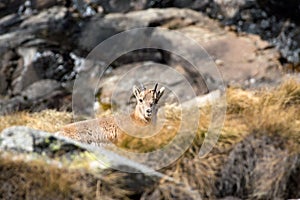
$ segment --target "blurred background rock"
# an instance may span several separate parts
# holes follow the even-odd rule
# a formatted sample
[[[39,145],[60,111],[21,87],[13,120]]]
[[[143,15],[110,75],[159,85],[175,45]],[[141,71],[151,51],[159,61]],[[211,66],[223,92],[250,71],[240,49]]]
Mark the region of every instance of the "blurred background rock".
[[[39,111],[45,108],[53,108],[70,110],[72,88],[73,82],[79,70],[80,63],[97,44],[115,34],[132,28],[143,27],[162,27],[179,31],[196,40],[205,48],[215,61],[221,72],[227,85],[237,85],[248,88],[258,87],[279,83],[283,72],[294,72],[299,71],[300,40],[299,35],[299,2],[295,0],[285,1],[235,0],[231,1],[215,0],[190,0],[186,1],[168,0],[120,0],[42,0],[5,0],[0,2],[0,96],[1,114],[8,113],[18,110],[28,109],[32,111]],[[194,81],[199,79],[212,82],[211,77],[196,77],[188,63],[172,54],[160,50],[144,49],[131,52],[119,58],[109,66],[113,69],[122,68],[122,66],[150,61],[172,66],[193,79],[189,81],[196,90],[198,95],[209,92],[205,86],[200,86]],[[47,87],[47,95],[36,96],[28,91],[37,93],[39,89]],[[99,90],[107,91],[105,81],[113,80],[104,78]],[[110,72],[106,77],[114,76],[114,70]],[[100,99],[110,98],[103,94]],[[60,101],[51,101],[55,98]],[[41,106],[32,106],[34,103]],[[214,83],[217,87],[219,83]]]

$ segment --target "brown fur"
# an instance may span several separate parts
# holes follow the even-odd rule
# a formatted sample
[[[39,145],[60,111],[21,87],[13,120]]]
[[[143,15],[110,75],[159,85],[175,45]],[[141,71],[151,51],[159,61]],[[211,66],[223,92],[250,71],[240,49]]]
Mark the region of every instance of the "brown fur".
[[[91,144],[100,144],[110,142],[117,142],[117,136],[120,135],[120,130],[115,123],[112,117],[110,118],[105,118],[89,120],[84,121],[71,124],[67,125],[68,126],[63,127],[61,134],[64,136],[86,143]]]
[[[111,142],[116,143],[121,135],[122,131],[118,126],[113,117],[106,117],[108,118],[103,118],[83,121],[67,125],[68,126],[63,127],[61,132],[58,132],[62,135],[85,143],[98,145]],[[137,99],[137,103],[136,107],[134,111],[130,116],[135,123],[140,126],[147,126],[152,122],[152,118],[156,113],[155,107],[157,102],[164,92],[164,88],[157,92],[156,90],[157,84],[154,89],[145,89],[141,90],[134,85],[133,92]],[[144,116],[147,114],[145,110],[149,109],[152,111],[148,113],[151,116]]]

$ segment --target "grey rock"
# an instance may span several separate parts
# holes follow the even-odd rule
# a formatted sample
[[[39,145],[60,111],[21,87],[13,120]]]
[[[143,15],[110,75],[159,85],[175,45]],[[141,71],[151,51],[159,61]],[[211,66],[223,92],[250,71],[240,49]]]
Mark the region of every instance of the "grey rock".
[[[31,84],[40,79],[39,76],[31,64],[34,58],[37,51],[35,48],[27,48],[25,49],[20,47],[18,52],[20,56],[21,54],[22,60],[23,61],[19,63],[19,65],[15,71],[14,71],[12,83],[13,90],[13,94],[18,94]]]
[[[49,156],[53,156],[57,153],[59,156],[63,151],[67,155],[79,153],[83,151],[83,148],[65,140],[61,138],[59,139],[52,134],[42,131],[20,126],[12,127],[3,130],[0,136],[0,149],[10,151],[16,151],[22,153],[30,153],[34,152],[41,155],[45,154]]]
[[[178,0],[174,0],[173,5],[175,6],[173,7],[185,8],[189,8],[195,10],[202,10],[206,8],[207,6],[208,8],[209,0],[188,0],[184,1]]]
[[[118,66],[118,67],[123,65],[132,63],[136,62],[151,61],[159,63],[163,63],[164,61],[163,51],[162,53],[161,50],[157,49],[142,49],[138,50],[132,51],[121,56],[112,63],[112,66]]]
[[[117,0],[93,0],[92,2],[97,5],[102,7],[105,13],[125,13],[131,11],[140,10],[144,10],[146,7],[147,9],[148,1],[149,0],[125,0],[121,1]]]
[[[67,9],[63,7],[55,6],[47,10],[43,10],[36,15],[34,15],[22,18],[18,23],[13,24],[8,30],[11,29],[11,31],[4,34],[0,35],[0,53],[22,46],[26,46],[26,43],[36,39],[45,37],[51,40],[56,42],[60,42],[63,44],[70,44],[68,43],[71,39],[69,36],[71,30],[73,32],[72,23],[67,20],[71,20],[71,16],[67,17]],[[72,26],[66,30],[66,25]]]
[[[221,96],[221,91],[217,90],[213,91],[208,94],[202,96],[198,96],[190,100],[183,103],[182,106],[183,109],[191,110],[196,108],[200,108],[210,104],[212,104],[220,100]]]
[[[51,97],[51,93],[55,91],[60,89],[60,87],[61,87],[59,82],[52,80],[42,80],[34,83],[28,87],[21,93],[21,96],[29,101],[33,101],[32,104],[36,103],[41,99],[46,98],[44,99],[50,98],[46,96],[50,95]]]
[[[23,104],[24,106],[25,102],[24,100],[21,96],[17,96],[10,99],[5,99],[0,101],[0,115],[3,115],[11,113],[17,111],[22,110],[22,109],[21,105]]]
[[[40,78],[45,79],[51,79],[63,82],[67,81],[71,79],[75,76],[73,68],[74,66],[74,62],[70,55],[63,52],[45,49],[41,51],[36,53],[34,59],[31,63],[32,67],[36,72],[39,76]]]
[[[147,167],[115,153],[106,149],[104,145],[103,148],[81,143],[58,135],[49,133],[42,131],[20,126],[17,126],[4,129],[0,135],[0,149],[7,151],[15,151],[21,153],[29,153],[34,152],[40,155],[45,155],[51,157],[64,157],[72,159],[71,155],[78,155],[78,153],[86,151],[92,152],[94,154],[98,157],[99,161],[96,167],[106,168],[110,167],[113,169],[124,169],[125,172],[129,170],[130,171],[145,173],[149,176],[155,178],[161,178],[165,177],[171,181],[175,181],[173,179],[166,176],[165,175]]]
[[[99,79],[104,72],[105,68],[105,63],[98,61],[91,60],[87,59],[82,59],[77,66],[76,64],[75,70],[78,72],[77,80],[74,83],[72,93],[72,109],[74,114],[80,118],[84,116],[88,118],[90,117],[94,118],[94,106],[95,92],[97,92]]]
[[[206,93],[207,89],[204,84],[202,88],[200,86],[196,92],[193,89],[193,78],[201,78],[201,77],[182,76],[182,68],[180,73],[169,66],[157,63],[151,62],[142,62],[140,63],[133,63],[119,67],[110,74],[106,76],[102,77],[100,85],[100,92],[101,90],[100,99],[101,103],[105,104],[109,104],[111,103],[117,107],[121,107],[126,105],[130,102],[135,100],[131,97],[132,85],[138,85],[142,83],[146,85],[146,87],[153,87],[156,80],[160,85],[160,87],[164,86],[166,89],[163,99],[166,101],[171,102],[186,101],[191,99],[198,95]]]
[[[85,0],[72,0],[72,5],[74,9],[80,13],[81,17],[88,17],[92,16],[96,14],[96,9],[94,8],[90,5],[91,1]]]
[[[53,169],[59,175],[63,173],[67,176],[78,172],[81,183],[85,183],[89,187],[108,173],[115,173],[118,178],[116,184],[109,181],[107,186],[118,187],[124,191],[133,191],[139,194],[151,186],[161,178],[167,178],[162,174],[125,158],[108,151],[93,148],[80,143],[45,132],[24,127],[11,127],[4,130],[0,135],[0,155],[1,159],[0,168],[1,174],[6,174],[0,178],[2,186],[0,195],[1,199],[18,199],[25,195],[30,198],[35,198],[42,199],[46,197],[52,199],[65,199],[66,196],[63,190],[53,190],[51,195],[43,192],[49,183],[42,178],[39,180],[40,175],[44,173],[44,177],[48,178]],[[122,175],[112,168],[118,164],[122,165],[140,172],[146,171],[149,173],[140,173],[138,174],[122,172]],[[108,199],[115,199],[108,188],[108,195],[101,193],[101,198]],[[30,191],[23,191],[24,181],[31,188]],[[82,195],[79,191],[77,198],[86,197],[86,192]],[[50,184],[61,184],[56,180],[52,180]],[[37,174],[37,167],[44,169]],[[104,165],[102,161],[107,158],[112,158],[112,160],[106,160]],[[33,180],[32,176],[37,176],[38,181]],[[85,163],[78,163],[78,158]],[[70,166],[77,166],[71,169]],[[121,180],[122,185],[118,184]],[[84,178],[88,175],[88,179]],[[14,178],[12,181],[12,175]]]
[[[242,36],[237,36],[236,34],[215,28],[214,31],[206,27],[195,26],[180,29],[186,36],[192,38],[202,45],[207,52],[209,56],[216,64],[210,65],[213,69],[217,69],[221,72],[223,80],[218,80],[214,78],[217,71],[210,73],[202,73],[207,84],[214,89],[218,89],[219,86],[222,85],[222,81],[227,85],[236,85],[253,88],[261,86],[264,81],[267,84],[280,79],[281,75],[277,68],[283,67],[279,61],[280,56],[278,50],[269,43],[263,40],[259,37],[251,34],[246,34]],[[171,55],[167,63],[180,63],[184,66],[190,66],[190,64],[183,60],[173,55]],[[199,61],[199,66],[205,70],[205,65],[201,65]],[[243,51],[239,50],[242,45],[243,47]],[[194,69],[190,67],[187,69]],[[256,81],[252,82],[254,78]],[[274,80],[270,82],[267,80]],[[211,76],[214,79],[210,79]]]
[[[194,39],[206,48],[214,60],[221,60],[220,69],[224,76],[226,84],[237,82],[242,84],[255,85],[266,77],[265,69],[271,67],[280,69],[279,56],[275,55],[267,58],[268,54],[263,53],[270,50],[270,45],[263,45],[259,47],[255,47],[256,42],[261,40],[250,41],[251,45],[244,36],[237,36],[221,27],[216,21],[212,20],[198,12],[187,9],[172,8],[140,10],[145,7],[155,7],[155,5],[150,6],[150,1],[131,1],[129,6],[117,1],[111,1],[107,2],[111,8],[124,13],[111,13],[104,15],[100,13],[86,17],[82,15],[88,7],[95,5],[104,6],[105,2],[82,0],[70,1],[70,6],[62,7],[59,0],[54,7],[54,0],[48,0],[38,10],[29,15],[18,15],[12,14],[0,20],[0,26],[3,33],[0,37],[0,57],[1,61],[0,72],[1,82],[0,93],[6,95],[18,95],[11,101],[13,106],[7,107],[22,109],[29,106],[22,106],[26,100],[20,100],[22,91],[35,82],[44,79],[52,79],[60,82],[72,90],[73,80],[78,72],[76,68],[76,59],[70,58],[70,51],[80,57],[84,57],[97,45],[113,35],[129,29],[141,27],[164,27],[181,31],[187,36]],[[198,72],[190,64],[179,57],[158,49],[152,50],[148,49],[133,51],[119,57],[114,57],[115,51],[119,49],[121,43],[134,46],[137,42],[158,41],[163,41],[173,48],[189,46],[175,39],[154,31],[141,38],[136,38],[134,34],[125,40],[107,46],[101,50],[97,56],[106,64],[111,64],[111,69],[120,68],[126,65],[138,62],[153,61],[157,63],[164,63],[169,65],[181,72],[191,85],[197,96],[219,88],[222,82],[208,73],[202,73],[200,78]],[[224,5],[224,13],[230,17],[237,10],[230,11],[231,8],[241,8],[248,4],[251,0],[238,0],[230,2],[219,0],[214,0],[215,6]],[[197,6],[201,9],[211,5],[209,1],[160,1],[167,6],[172,4],[179,7],[190,6]],[[239,55],[239,46],[249,45],[251,49],[245,48],[246,59]],[[110,94],[108,87],[103,87],[104,100]],[[5,54],[10,51],[15,52],[13,58],[5,59]],[[43,2],[37,0],[32,2],[31,6],[36,7]],[[92,105],[83,111],[89,114],[93,112]],[[82,96],[81,104],[88,99],[95,98]],[[198,62],[197,65],[201,66],[206,63]],[[126,13],[127,9],[136,11]],[[65,93],[58,92],[57,97]],[[275,77],[272,72],[268,77]],[[181,96],[185,96],[183,92],[179,92]],[[259,55],[257,60],[253,55]],[[114,60],[107,60],[111,56]],[[245,66],[243,71],[240,66]],[[98,71],[95,77],[99,77]],[[85,88],[84,92],[90,89]],[[256,82],[252,84],[254,78]],[[50,8],[45,10],[42,8]]]
[[[115,13],[106,15],[104,17],[100,15],[95,15],[82,27],[82,31],[78,39],[79,48],[85,49],[86,51],[90,51],[97,45],[106,39],[120,32],[131,29],[135,28],[144,27],[149,27],[158,26],[171,19],[182,19],[182,21],[187,20],[189,24],[196,23],[203,23],[208,20],[200,13],[187,9],[167,8],[169,9],[149,9],[147,10],[130,12],[126,14]]]
[[[49,8],[56,5],[62,5],[64,1],[65,0],[31,0],[32,8],[34,9],[41,10]]]
[[[4,75],[0,74],[0,95],[4,95],[6,92],[8,85],[6,81],[6,77]]]
[[[29,133],[28,129],[22,128],[18,128],[16,129],[7,129],[2,132],[0,138],[1,144],[1,148],[4,149],[11,149],[15,150],[20,151],[32,152],[34,149],[34,138],[32,137],[32,133],[38,132],[35,130],[31,130]]]
[[[226,18],[231,18],[235,16],[243,7],[252,3],[252,5],[254,1],[252,0],[233,0],[229,1],[223,0],[214,0],[214,2],[218,7],[220,10],[220,14],[221,14]]]
[[[5,52],[16,48],[27,42],[34,39],[34,35],[28,30],[19,30],[17,31],[11,32],[1,35],[0,36],[0,53],[5,53]]]
[[[0,104],[0,115],[6,114],[17,111],[28,109],[32,111],[39,111],[48,108],[60,107],[63,102],[62,97],[68,93],[62,88],[60,83],[54,80],[41,80],[36,82],[35,82],[29,86],[23,91],[18,95],[10,99],[1,101]]]
[[[24,4],[25,0],[4,0],[0,2],[0,17],[2,17],[9,14],[14,13],[16,13],[21,5]]]
[[[63,18],[66,16],[67,10],[67,9],[63,7],[56,6],[44,11],[42,11],[36,15],[34,15],[24,21],[20,24],[20,28],[31,27],[31,28],[44,29],[46,25],[47,26],[55,25],[55,23],[60,22],[62,22]]]
[[[2,34],[6,33],[14,26],[19,24],[24,18],[19,15],[15,13],[13,14],[11,14],[4,17],[0,18],[0,34]]]
[[[0,82],[4,81],[1,87],[0,93],[5,93],[11,95],[17,95],[26,88],[33,83],[42,79],[51,79],[63,82],[65,82],[75,78],[76,73],[73,70],[73,60],[69,54],[63,53],[58,52],[60,51],[43,50],[37,51],[38,46],[44,46],[45,44],[43,40],[33,40],[30,45],[33,47],[19,47],[16,55],[13,51],[9,51],[4,54],[2,62],[0,66],[0,76],[6,77]],[[11,90],[8,92],[3,89]]]
[[[226,196],[226,197],[218,199],[219,200],[240,200],[242,199],[237,197],[231,196]]]

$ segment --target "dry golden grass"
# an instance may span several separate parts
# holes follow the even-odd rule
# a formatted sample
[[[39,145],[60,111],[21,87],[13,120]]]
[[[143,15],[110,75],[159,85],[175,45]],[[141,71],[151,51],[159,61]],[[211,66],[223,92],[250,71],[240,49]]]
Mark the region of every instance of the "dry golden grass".
[[[53,110],[45,110],[43,111],[38,113],[34,113],[20,112],[9,115],[4,116],[0,116],[0,131],[11,126],[27,126],[32,128],[41,130],[49,132],[55,132],[57,131],[64,125],[71,123],[72,119],[72,114],[70,113],[64,112],[60,112]]]
[[[272,140],[281,142],[280,148],[285,150],[289,157],[300,155],[300,83],[294,80],[288,80],[278,87],[271,89],[263,89],[259,91],[247,91],[236,88],[229,88],[226,93],[227,99],[227,113],[223,128],[218,142],[210,154],[204,158],[198,158],[198,153],[208,128],[210,121],[210,114],[211,108],[208,106],[200,109],[201,115],[196,136],[192,145],[174,164],[162,170],[167,175],[182,183],[189,188],[194,188],[203,198],[215,198],[214,192],[219,173],[227,162],[229,153],[247,138],[252,135],[254,139],[266,136]],[[159,149],[173,139],[177,132],[180,120],[180,109],[174,105],[166,107],[165,115],[167,119],[166,123],[160,133],[153,137],[144,139],[140,139],[128,136],[123,136],[118,146],[137,152],[146,152]],[[53,111],[42,111],[44,112],[31,114],[25,113],[17,113],[12,115],[0,117],[0,130],[13,125],[25,125],[47,131],[51,132],[55,132],[62,126],[71,122],[71,114]],[[279,166],[280,160],[275,158],[271,161],[266,161],[255,168],[258,174],[270,165],[269,168],[278,171],[278,175],[266,174],[261,176],[269,179],[268,186],[262,187],[264,181],[258,183],[252,194],[253,198],[275,197],[279,190],[274,192],[270,189],[273,183],[278,184],[287,180],[277,176],[284,176],[291,173],[285,166],[293,166],[288,162]],[[147,193],[148,197],[155,194],[157,198],[161,198],[170,194],[165,192],[172,186],[166,186],[163,181],[158,184],[156,189],[150,187]],[[111,114],[108,110],[98,116]],[[282,182],[275,181],[278,177]]]
[[[225,142],[231,144],[231,140],[239,140],[248,133],[259,132],[263,134],[278,134],[289,137],[295,141],[299,141],[300,121],[300,112],[298,112],[300,105],[300,83],[294,80],[288,80],[278,87],[272,90],[248,91],[236,88],[229,88],[227,91],[227,114],[220,140]],[[32,113],[20,112],[5,116],[0,116],[0,131],[8,127],[16,125],[22,125],[50,132],[56,132],[63,126],[72,122],[72,117],[71,113],[54,111],[55,110],[46,110],[39,113]],[[159,148],[169,142],[176,135],[180,120],[181,112],[180,107],[173,105],[168,105],[165,109],[165,116],[167,121],[159,134],[152,138],[142,139],[138,139],[125,135],[118,145],[121,147],[132,149],[139,149],[143,152]],[[199,128],[197,138],[203,140],[205,132],[207,131],[210,121],[210,106],[201,108],[201,117],[199,121]],[[96,115],[100,117],[111,115],[111,112],[108,110],[104,112]]]
[[[241,114],[245,125],[247,125],[249,133],[258,133],[262,135],[265,135],[277,137],[277,136],[282,137],[286,140],[286,148],[295,147],[299,147],[300,143],[300,111],[299,113],[300,105],[300,83],[294,80],[288,80],[278,87],[270,91],[261,91],[256,94],[257,100],[247,109],[244,110]],[[294,144],[291,146],[289,145]]]
[[[273,89],[250,92],[239,89],[229,89],[227,94],[228,100],[228,112],[226,121],[220,139],[211,154],[219,158],[215,161],[217,163],[217,170],[221,175],[216,176],[215,179],[222,187],[217,189],[219,197],[223,197],[227,195],[250,199],[280,199],[293,198],[297,197],[293,192],[288,190],[289,187],[298,188],[297,183],[291,183],[292,177],[299,172],[299,166],[300,144],[300,128],[299,124],[300,118],[299,112],[300,104],[300,83],[294,80],[288,80],[278,87]],[[208,156],[207,160],[211,159]]]
[[[272,135],[276,136],[278,134],[289,139],[295,143],[300,140],[300,112],[298,112],[300,105],[300,83],[294,80],[288,80],[278,87],[271,90],[251,91],[247,91],[240,89],[229,88],[226,95],[228,104],[227,109],[227,114],[218,145],[226,149],[241,141],[244,137],[255,132],[256,133]],[[143,139],[139,139],[127,136],[122,139],[119,146],[131,149],[136,149],[140,152],[145,152],[160,148],[174,138],[177,132],[180,119],[180,109],[174,105],[170,105],[165,108],[165,117],[169,120],[159,134],[152,138]],[[199,128],[195,143],[196,142],[199,146],[204,139],[204,135],[207,131],[210,123],[210,106],[201,108],[201,117],[199,121]],[[288,141],[286,146],[290,145]]]
[[[300,111],[299,113],[300,105],[300,83],[292,79],[285,81],[282,85],[270,90],[265,89],[258,91],[247,91],[240,89],[229,88],[227,91],[227,114],[225,123],[220,138],[220,142],[224,141],[229,142],[233,137],[237,136],[238,140],[242,139],[245,136],[253,133],[262,134],[260,135],[266,134],[270,136],[280,136],[291,140],[295,143],[299,144],[300,138]]]
[[[300,84],[294,80],[288,80],[278,87],[272,90],[248,91],[236,88],[229,88],[227,91],[227,114],[222,133],[220,137],[220,141],[225,141],[219,145],[229,146],[239,141],[248,134],[255,132],[259,132],[263,134],[281,134],[290,138],[295,141],[299,141],[300,113],[298,111],[300,107]],[[8,127],[16,125],[22,125],[50,132],[56,132],[63,126],[72,122],[72,117],[71,113],[54,111],[55,110],[46,110],[39,113],[32,113],[20,112],[5,116],[0,116],[0,131]],[[173,139],[177,132],[180,122],[181,111],[179,106],[174,105],[168,105],[165,109],[166,122],[160,133],[151,138],[140,139],[129,136],[124,136],[122,140],[118,143],[118,146],[140,152],[146,152],[158,149],[168,143]],[[197,132],[196,139],[198,140],[197,144],[201,144],[210,122],[210,107],[208,106],[200,109],[201,117],[199,121],[199,128]],[[107,110],[104,112],[96,114],[99,117],[111,115],[111,110]]]
[[[154,136],[145,138],[140,138],[128,135],[129,134],[124,134],[122,135],[120,140],[117,145],[120,147],[133,152],[137,152],[141,153],[144,152],[148,152],[160,149],[169,143],[176,135],[180,125],[180,120],[181,112],[180,107],[179,107],[175,105],[169,105],[164,108],[165,115],[165,120],[163,125],[161,128]]]
[[[295,160],[295,155],[300,155],[300,117],[299,113],[300,103],[300,83],[293,80],[289,80],[280,86],[271,90],[251,91],[229,88],[226,95],[227,96],[228,110],[225,122],[218,142],[210,154],[205,158],[199,158],[197,154],[202,143],[210,121],[210,107],[201,108],[201,117],[199,123],[199,129],[193,145],[189,149],[174,165],[170,166],[166,172],[169,176],[180,182],[185,183],[192,188],[196,188],[203,198],[216,199],[216,183],[224,166],[227,162],[229,153],[236,148],[237,144],[243,142],[248,136],[253,135],[258,138],[268,136],[271,140],[283,144],[278,148],[283,148],[289,160]],[[280,189],[285,187],[286,181],[289,181],[289,174],[294,173],[292,166],[289,162],[282,162],[278,165],[278,160],[274,154],[275,159],[262,163],[255,168],[257,174],[262,173],[267,180],[262,180],[257,185],[254,183],[252,194],[246,198],[260,199],[282,197],[287,197],[288,194],[279,194],[278,191],[284,192],[286,190]],[[266,174],[265,170],[274,169],[274,172]],[[240,182],[236,182],[242,187],[250,187]],[[244,177],[248,174],[239,174],[238,176]],[[271,183],[267,186],[261,183],[264,182]],[[240,167],[248,167],[242,165],[237,167],[243,172]],[[229,177],[234,174],[228,174]],[[272,150],[268,153],[272,154]]]
[[[64,199],[119,199],[130,199],[127,197],[131,192],[121,188],[125,186],[121,184],[120,179],[122,175],[115,176],[113,173],[108,172],[101,175],[93,173],[84,169],[70,169],[68,165],[59,165],[48,162],[40,158],[38,159],[27,161],[21,156],[16,156],[15,154],[5,153],[0,153],[0,182],[2,183],[0,186],[0,199],[51,199],[55,200]]]

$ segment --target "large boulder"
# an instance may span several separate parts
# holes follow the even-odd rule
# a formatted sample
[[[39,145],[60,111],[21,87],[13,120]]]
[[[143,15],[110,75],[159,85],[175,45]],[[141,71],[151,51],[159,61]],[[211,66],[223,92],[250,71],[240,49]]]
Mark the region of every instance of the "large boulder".
[[[15,199],[23,195],[28,197],[54,199],[63,199],[72,197],[76,197],[92,199],[97,197],[103,199],[130,198],[130,195],[141,196],[144,190],[154,187],[159,180],[163,179],[173,185],[173,189],[181,187],[173,179],[168,177],[161,173],[123,157],[105,149],[80,143],[75,141],[45,132],[24,127],[11,127],[4,130],[0,135],[0,169],[1,173],[0,180],[1,185],[0,190],[0,197],[5,198],[9,197]],[[140,173],[125,173],[130,169]],[[124,169],[123,173],[112,169]],[[24,184],[31,189],[29,190],[24,190]],[[71,180],[81,184],[74,185]],[[93,191],[88,191],[91,186]],[[36,174],[32,177],[34,171]],[[88,188],[82,188],[83,185]],[[37,183],[39,187],[35,187]]]
[[[255,87],[265,85],[263,84],[275,83],[279,81],[281,76],[279,70],[282,66],[279,60],[280,56],[278,52],[271,44],[252,34],[244,34],[243,36],[239,36],[234,33],[229,31],[225,31],[219,27],[215,27],[213,31],[209,28],[204,28],[200,26],[190,26],[179,29],[182,32],[187,36],[194,39],[201,44],[215,62],[218,69],[222,74],[225,84],[232,85],[237,85],[247,87]],[[171,63],[178,62],[175,56],[175,61],[170,60]]]
[[[280,56],[270,43],[264,41],[253,35],[237,35],[229,30],[224,28],[217,22],[196,11],[185,9],[172,8],[139,10],[126,13],[114,13],[104,14],[100,12],[89,16],[84,16],[73,9],[73,5],[78,10],[81,5],[102,4],[96,1],[92,2],[82,0],[69,2],[71,6],[51,6],[47,9],[38,10],[29,15],[12,14],[0,20],[1,33],[0,38],[0,75],[1,79],[0,94],[8,98],[17,97],[12,101],[17,101],[21,92],[34,83],[44,79],[49,79],[57,81],[72,91],[73,81],[81,68],[81,62],[95,46],[118,33],[134,28],[147,27],[160,27],[180,31],[185,36],[197,41],[209,53],[204,55],[207,61],[211,55],[211,64],[214,60],[217,66],[223,75],[225,84],[247,86],[254,87],[275,82],[279,78],[277,69],[281,67]],[[120,44],[134,45],[139,41],[162,41],[170,47],[185,49],[188,45],[182,40],[167,37],[157,31],[153,31],[138,40],[133,33],[123,41],[108,45],[99,51],[99,56],[104,63],[111,66],[109,70],[127,71],[130,65],[134,65],[138,62],[152,61],[156,63],[169,65],[186,77],[197,95],[205,93],[223,87],[222,80],[215,80],[216,74],[202,73],[200,78],[198,71],[185,59],[161,49],[142,49],[131,51],[119,57],[115,57],[115,50],[119,50]],[[243,7],[249,1],[235,1],[231,3],[220,1],[215,2],[226,5],[229,10],[236,5]],[[106,63],[106,58],[111,56],[116,59]],[[205,62],[199,61],[195,65],[204,66]],[[203,57],[187,52],[188,55],[193,55],[197,58]],[[104,88],[105,97],[109,92]],[[28,106],[17,106],[21,109]],[[239,51],[242,45],[244,51]],[[118,69],[126,66],[124,70]],[[210,88],[205,91],[205,87]],[[184,92],[180,95],[185,96]],[[191,53],[193,50],[188,49]]]
[[[43,79],[39,81],[35,82],[29,86],[18,95],[17,95],[12,98],[5,100],[0,100],[0,115],[6,114],[26,109],[33,111],[40,111],[47,108],[55,108],[65,106],[68,104],[63,97],[67,95],[68,93],[61,85],[60,83],[54,80]]]
[[[113,71],[108,75],[101,79],[100,88],[100,102],[104,104],[111,104],[111,100],[114,105],[121,106],[126,106],[126,101],[129,102],[131,96],[132,99],[132,86],[135,85],[140,86],[140,84],[147,84],[146,87],[153,87],[155,83],[155,79],[160,85],[160,87],[164,86],[168,88],[167,89],[164,96],[168,97],[168,103],[175,102],[179,100],[184,101],[190,100],[196,96],[207,93],[208,91],[207,87],[203,81],[201,85],[195,85],[194,80],[201,79],[203,80],[200,74],[191,74],[183,68],[177,70],[177,72],[172,69],[172,67],[152,62],[143,62],[141,63],[134,63],[122,66]],[[192,90],[194,91],[189,90],[187,84],[190,84]]]
[[[177,27],[195,23],[205,23],[208,19],[201,14],[191,10],[187,9],[168,8],[166,9],[151,9],[140,11],[135,11],[124,14],[118,13],[114,13],[103,16],[99,14],[92,17],[88,22],[83,25],[81,33],[77,39],[79,40],[74,42],[78,44],[77,48],[83,50],[90,51],[97,45],[101,42],[110,37],[114,35],[123,31],[135,28],[149,27],[153,27],[160,26],[164,24],[169,21],[177,21]]]

